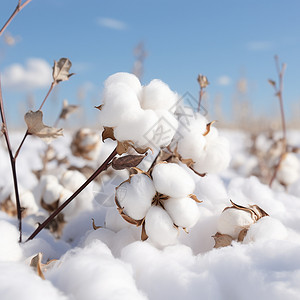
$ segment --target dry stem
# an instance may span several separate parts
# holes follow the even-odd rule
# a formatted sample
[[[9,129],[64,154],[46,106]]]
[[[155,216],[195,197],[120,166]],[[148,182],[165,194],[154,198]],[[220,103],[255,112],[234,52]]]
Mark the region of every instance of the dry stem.
[[[0,36],[2,35],[4,31],[16,15],[28,4],[33,0],[28,0],[26,1],[22,4],[21,5],[22,0],[19,0],[18,3],[18,4],[11,16],[9,18],[1,29],[0,32]]]
[[[0,107],[2,123],[2,131],[4,135],[8,151],[11,164],[15,194],[16,200],[17,215],[19,224],[19,234],[20,232],[19,238],[19,242],[22,242],[22,214],[20,201],[19,194],[17,177],[16,168],[16,161],[12,153],[12,150],[9,137],[5,115],[4,110],[3,100],[1,86],[1,80],[0,82]]]
[[[90,184],[102,171],[106,170],[112,160],[117,154],[117,148],[115,148],[111,154],[109,156],[103,163],[87,180],[81,187],[79,187],[77,191],[67,200],[52,213],[43,223],[39,225],[37,229],[33,232],[27,240],[27,241],[31,240],[43,229],[61,212],[64,208]]]

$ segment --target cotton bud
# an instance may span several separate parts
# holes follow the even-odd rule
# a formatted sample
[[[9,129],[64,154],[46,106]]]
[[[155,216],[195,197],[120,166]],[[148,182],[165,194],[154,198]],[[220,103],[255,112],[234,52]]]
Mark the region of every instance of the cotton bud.
[[[75,135],[71,144],[71,148],[73,155],[82,157],[89,160],[96,160],[99,155],[101,145],[100,136],[98,133],[94,132],[88,128],[83,128],[78,131]]]

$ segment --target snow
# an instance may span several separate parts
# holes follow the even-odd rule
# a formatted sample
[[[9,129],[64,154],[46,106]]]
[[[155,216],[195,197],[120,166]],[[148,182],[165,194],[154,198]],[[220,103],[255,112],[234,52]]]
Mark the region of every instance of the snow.
[[[147,209],[145,227],[149,239],[143,242],[140,240],[142,228],[128,223],[122,219],[113,201],[104,202],[104,198],[96,200],[98,191],[96,184],[74,202],[76,207],[76,213],[69,213],[60,239],[55,239],[48,230],[44,230],[34,239],[26,243],[18,244],[18,224],[16,218],[8,216],[5,212],[0,211],[0,290],[1,300],[20,299],[148,299],[152,300],[179,299],[258,299],[293,300],[299,299],[300,289],[300,182],[299,178],[286,189],[271,189],[254,176],[250,176],[247,148],[250,139],[247,134],[236,131],[219,131],[218,140],[222,135],[229,139],[230,153],[233,158],[239,157],[239,167],[235,158],[228,169],[216,174],[199,177],[184,164],[173,168],[172,164],[159,164],[155,168],[171,168],[168,172],[167,181],[175,180],[176,184],[171,190],[184,190],[184,196],[165,200],[181,202],[176,207],[172,206],[171,210],[166,206],[167,212],[157,205]],[[244,206],[257,204],[269,214],[251,225],[242,243],[233,241],[231,246],[215,249],[212,236],[218,231],[218,221],[225,207],[231,206],[230,199],[235,203]],[[39,156],[46,147],[38,140],[31,137],[31,141],[26,141],[19,157],[18,170],[20,184],[24,189],[32,191],[38,182],[34,175],[28,174],[42,165]],[[66,132],[66,136],[53,144],[54,148],[69,156],[70,161],[90,165],[103,161],[115,145],[107,141],[102,145],[99,158],[93,162],[88,162],[72,157],[69,149],[71,137]],[[34,194],[40,212],[33,210],[23,220],[23,241],[36,229],[36,223],[44,220],[47,215],[41,208],[38,199],[47,183],[45,179],[43,185]],[[172,218],[185,217],[177,213],[188,198],[192,207],[197,207],[197,221],[186,233],[183,229],[174,227]],[[12,187],[9,166],[5,149],[1,144],[0,149],[1,170],[0,183],[2,203],[11,193]],[[67,195],[82,184],[83,178],[75,172],[67,173],[61,178],[64,171],[57,171],[55,183],[63,186]],[[42,280],[29,265],[30,258],[40,252],[43,254],[43,264],[52,259],[58,259],[43,273],[46,279]],[[153,195],[157,188],[157,184],[164,180],[163,172],[153,173],[153,185],[148,175],[143,175],[151,188],[146,193]],[[122,172],[115,185],[109,187],[106,191],[113,200],[115,187],[128,178]],[[194,193],[202,203],[197,204],[185,193]],[[12,133],[12,145],[18,142],[22,134]],[[295,145],[300,145],[299,135],[293,133],[292,138]],[[96,230],[92,228],[92,217],[102,227]],[[112,183],[106,178],[103,185]],[[190,224],[180,223],[182,227]],[[194,213],[195,209],[187,210]],[[182,176],[186,179],[178,180]],[[185,221],[191,219],[190,215]]]

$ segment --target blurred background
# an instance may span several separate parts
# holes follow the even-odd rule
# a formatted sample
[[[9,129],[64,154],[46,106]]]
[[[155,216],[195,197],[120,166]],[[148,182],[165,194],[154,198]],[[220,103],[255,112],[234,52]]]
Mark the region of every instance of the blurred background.
[[[289,126],[299,127],[300,105],[300,20],[299,16],[300,4],[299,0],[272,0],[184,1],[170,1],[114,0],[110,1],[88,0],[84,1],[64,0],[33,0],[17,16],[0,39],[0,69],[3,93],[9,127],[25,128],[23,116],[26,111],[38,108],[50,86],[53,61],[66,56],[73,62],[71,71],[77,73],[67,82],[63,82],[57,86],[44,107],[46,124],[52,125],[59,114],[64,99],[68,99],[69,103],[81,106],[81,110],[67,122],[66,126],[79,127],[85,125],[97,128],[97,111],[93,106],[101,104],[101,93],[104,80],[110,75],[118,71],[135,72],[140,78],[142,83],[146,84],[154,78],[159,78],[168,84],[171,89],[183,95],[187,92],[197,100],[199,93],[198,74],[205,74],[211,84],[206,88],[203,104],[209,115],[209,119],[218,119],[224,127],[249,128],[249,124],[258,124],[264,126],[280,126],[280,114],[278,101],[267,79],[278,80],[273,56],[278,54],[280,61],[288,64],[284,80],[284,104]],[[5,23],[17,4],[17,0],[1,0],[0,8],[0,28]]]

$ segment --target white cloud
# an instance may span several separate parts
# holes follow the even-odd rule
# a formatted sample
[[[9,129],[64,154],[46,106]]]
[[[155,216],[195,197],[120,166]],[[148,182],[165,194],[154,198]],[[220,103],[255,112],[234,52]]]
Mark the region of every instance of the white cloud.
[[[20,64],[13,64],[4,69],[2,76],[3,87],[11,89],[20,90],[30,90],[42,88],[49,86],[52,80],[52,69],[50,65],[45,60],[36,58],[32,58],[27,60],[24,66]]]
[[[217,84],[221,86],[227,86],[231,84],[232,80],[229,76],[226,75],[222,75],[224,76],[219,76],[221,77],[217,78]]]
[[[112,29],[119,30],[124,30],[128,28],[127,24],[119,20],[111,18],[106,18],[100,17],[102,18],[98,18],[97,21],[98,25]]]
[[[273,47],[274,46],[272,42],[268,41],[252,41],[247,43],[247,49],[253,51],[262,51],[271,50]]]

